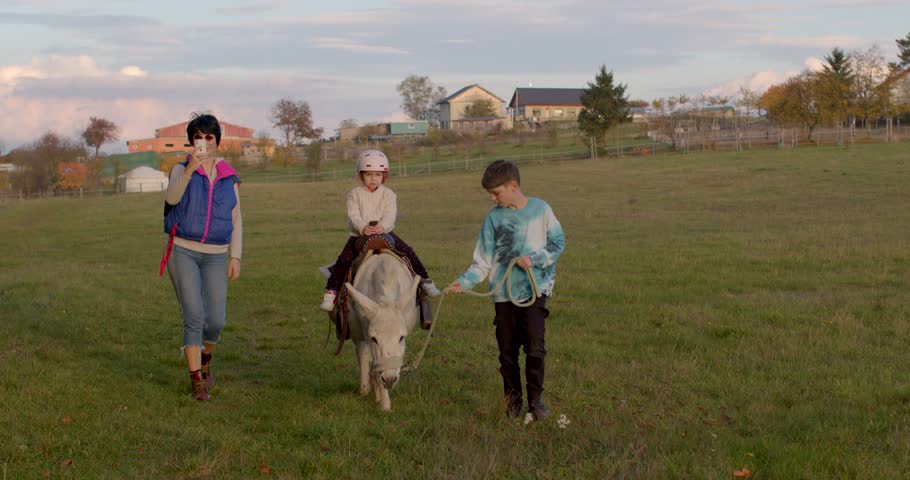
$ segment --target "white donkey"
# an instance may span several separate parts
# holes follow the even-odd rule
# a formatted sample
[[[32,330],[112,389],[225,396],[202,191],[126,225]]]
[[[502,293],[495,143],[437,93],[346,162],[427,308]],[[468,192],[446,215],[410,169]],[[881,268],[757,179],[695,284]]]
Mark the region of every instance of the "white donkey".
[[[349,319],[351,338],[355,345],[360,371],[360,393],[366,396],[372,389],[381,410],[391,411],[389,392],[398,384],[405,351],[405,341],[416,325],[419,313],[416,303],[416,292],[422,278],[413,275],[401,259],[391,253],[382,253],[368,258],[360,265],[353,284],[345,283],[354,305]]]

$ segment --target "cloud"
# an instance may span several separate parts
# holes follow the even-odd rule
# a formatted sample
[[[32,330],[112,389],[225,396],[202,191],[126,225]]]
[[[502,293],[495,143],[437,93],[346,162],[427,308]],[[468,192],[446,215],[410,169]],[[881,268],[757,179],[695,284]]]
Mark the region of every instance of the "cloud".
[[[326,26],[348,26],[357,25],[361,26],[370,25],[379,26],[397,24],[411,16],[405,12],[394,9],[372,9],[368,10],[328,11],[312,15],[292,17],[277,20],[269,23],[282,24],[296,24]]]
[[[867,40],[854,36],[845,36],[831,35],[813,36],[791,37],[766,34],[760,36],[754,40],[754,44],[763,46],[786,47],[813,48],[831,49],[835,47],[848,48],[856,48],[866,44]]]
[[[21,65],[8,65],[0,66],[0,94],[9,93],[18,84],[27,79],[48,79],[74,77],[99,77],[105,74],[93,58],[87,55],[65,56],[53,55],[48,57],[33,59],[30,63]]]
[[[121,28],[128,28],[147,25],[156,24],[156,21],[148,17],[129,15],[77,15],[50,13],[26,13],[0,12],[0,24],[19,25],[38,25],[61,28],[74,29]]]
[[[144,77],[148,75],[148,73],[137,66],[133,65],[128,65],[130,66],[123,67],[120,72],[122,75],[130,77]]]
[[[398,110],[388,115],[387,115],[380,120],[383,122],[399,122],[411,120],[409,116],[400,110]]]
[[[767,90],[770,86],[781,83],[799,73],[799,71],[780,72],[771,70],[757,72],[751,75],[730,81],[704,91],[704,95],[714,96],[739,97],[742,88],[752,91],[753,93],[760,94]]]
[[[228,16],[241,15],[253,15],[260,14],[283,7],[288,2],[280,0],[259,0],[242,4],[229,6],[222,6],[215,9],[215,14]]]
[[[316,48],[330,49],[334,49],[357,53],[385,54],[404,55],[408,54],[409,51],[395,47],[376,45],[361,43],[351,39],[336,37],[316,37],[311,40]]]

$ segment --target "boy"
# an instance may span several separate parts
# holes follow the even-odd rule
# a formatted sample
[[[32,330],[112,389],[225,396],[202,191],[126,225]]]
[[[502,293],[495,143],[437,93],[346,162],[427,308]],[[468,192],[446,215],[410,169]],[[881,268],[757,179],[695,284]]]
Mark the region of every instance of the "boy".
[[[507,416],[516,417],[522,413],[522,393],[520,367],[518,359],[519,347],[523,348],[526,356],[525,373],[529,413],[538,420],[551,414],[542,399],[544,379],[545,337],[545,320],[550,313],[545,304],[555,282],[555,264],[564,249],[565,239],[561,226],[549,205],[541,199],[525,196],[520,189],[520,177],[518,167],[510,161],[496,160],[487,167],[482,178],[482,185],[496,205],[486,215],[475,247],[471,267],[447,287],[449,293],[460,293],[487,279],[490,285],[498,285],[505,275],[509,262],[518,257],[517,265],[533,275],[538,286],[540,295],[527,307],[516,306],[508,299],[506,286],[493,294],[496,334],[499,351],[500,372],[503,379],[505,399],[507,403]],[[517,303],[524,303],[532,298],[532,289],[527,274],[516,271],[511,276],[512,295]]]

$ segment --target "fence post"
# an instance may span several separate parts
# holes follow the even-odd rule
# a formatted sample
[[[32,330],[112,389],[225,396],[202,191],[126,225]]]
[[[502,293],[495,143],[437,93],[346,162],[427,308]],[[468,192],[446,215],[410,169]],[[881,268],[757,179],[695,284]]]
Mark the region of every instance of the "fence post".
[[[79,197],[81,201],[83,198],[83,187],[80,187],[79,192],[80,194]]]

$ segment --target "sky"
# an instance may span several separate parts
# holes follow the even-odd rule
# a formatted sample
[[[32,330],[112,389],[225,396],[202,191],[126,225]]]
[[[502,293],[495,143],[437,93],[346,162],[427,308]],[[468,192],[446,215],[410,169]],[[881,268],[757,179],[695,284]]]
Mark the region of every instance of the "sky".
[[[863,51],[877,45],[888,62],[896,60],[895,40],[910,33],[910,3],[906,0],[765,0],[639,0],[631,3],[608,0],[335,0],[331,1],[251,0],[138,1],[120,0],[0,0],[0,147],[4,152],[32,141],[49,130],[76,139],[92,115],[107,118],[121,127],[121,141],[102,148],[110,153],[126,151],[125,140],[152,137],[156,128],[187,120],[191,112],[208,111],[225,121],[278,135],[267,118],[271,104],[284,96],[310,103],[316,125],[331,133],[345,117],[362,122],[404,120],[396,85],[410,74],[425,75],[451,92],[476,82],[508,102],[516,86],[584,88],[602,64],[626,87],[631,98],[650,99],[683,93],[733,95],[743,86],[759,91],[807,68],[817,68],[833,47]]]

